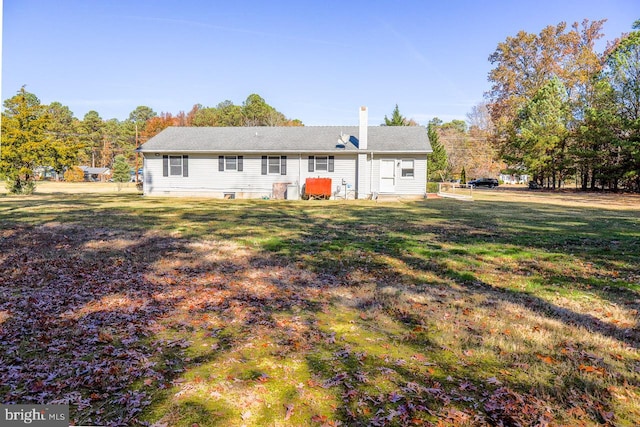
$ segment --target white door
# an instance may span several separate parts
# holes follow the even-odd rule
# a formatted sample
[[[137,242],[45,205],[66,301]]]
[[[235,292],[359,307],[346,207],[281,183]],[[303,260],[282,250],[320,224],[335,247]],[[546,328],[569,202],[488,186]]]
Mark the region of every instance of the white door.
[[[380,193],[393,193],[395,190],[395,160],[381,160],[380,165]]]

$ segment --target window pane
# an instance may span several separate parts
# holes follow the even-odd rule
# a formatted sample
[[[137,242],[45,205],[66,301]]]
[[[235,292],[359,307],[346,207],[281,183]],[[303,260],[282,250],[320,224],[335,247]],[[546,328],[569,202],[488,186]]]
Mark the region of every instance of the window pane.
[[[182,175],[182,157],[180,156],[170,156],[169,160],[170,166],[170,175]]]
[[[270,156],[268,159],[268,172],[271,174],[279,174],[280,172],[280,156],[276,157]]]
[[[225,159],[226,164],[225,165],[225,169],[228,170],[236,170],[237,168],[237,157],[235,156],[226,156]]]
[[[414,177],[414,161],[412,160],[402,160],[401,165],[401,175],[404,177]]]
[[[328,160],[327,156],[319,156],[321,157],[316,157],[316,170],[321,171],[327,171],[328,169],[327,164],[328,166]]]

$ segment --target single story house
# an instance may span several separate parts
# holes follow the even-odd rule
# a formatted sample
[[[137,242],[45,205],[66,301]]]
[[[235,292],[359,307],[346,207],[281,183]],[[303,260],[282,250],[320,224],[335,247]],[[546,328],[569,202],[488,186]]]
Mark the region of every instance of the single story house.
[[[306,178],[330,178],[333,198],[374,198],[380,195],[407,196],[422,196],[426,195],[427,155],[432,152],[425,127],[403,127],[368,126],[368,113],[366,107],[361,107],[359,126],[261,127],[170,127],[157,134],[138,149],[144,157],[144,195],[177,195],[228,198],[282,198],[295,199],[303,195]]]
[[[85,181],[96,182],[104,182],[108,181],[111,177],[111,169],[104,167],[94,167],[81,165],[80,168],[84,173],[84,177]]]

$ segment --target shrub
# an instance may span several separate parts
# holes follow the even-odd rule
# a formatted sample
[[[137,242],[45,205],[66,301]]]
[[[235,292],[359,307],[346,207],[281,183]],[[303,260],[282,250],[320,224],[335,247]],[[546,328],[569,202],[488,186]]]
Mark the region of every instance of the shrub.
[[[76,166],[75,166],[68,169],[64,172],[64,180],[68,182],[83,182],[84,180],[84,172],[80,167]]]
[[[438,193],[439,187],[439,183],[437,182],[428,182],[427,185],[427,193]]]

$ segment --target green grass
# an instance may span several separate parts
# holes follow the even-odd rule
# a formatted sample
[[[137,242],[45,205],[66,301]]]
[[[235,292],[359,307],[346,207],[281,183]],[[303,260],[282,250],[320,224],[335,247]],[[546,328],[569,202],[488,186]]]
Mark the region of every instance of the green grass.
[[[301,202],[144,198],[134,194],[41,194],[31,197],[0,197],[0,261],[4,273],[0,283],[0,339],[8,343],[0,353],[3,376],[14,379],[0,385],[3,403],[70,398],[72,419],[82,423],[147,422],[174,426],[253,425],[385,425],[531,424],[543,420],[562,425],[633,424],[640,416],[640,331],[637,318],[640,307],[640,207],[631,203],[618,205],[586,203],[581,195],[549,195],[548,202],[482,191],[472,203],[442,199],[403,203],[310,201]],[[79,382],[75,368],[85,370],[94,381]],[[56,378],[44,380],[52,370]]]

